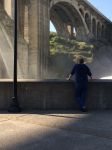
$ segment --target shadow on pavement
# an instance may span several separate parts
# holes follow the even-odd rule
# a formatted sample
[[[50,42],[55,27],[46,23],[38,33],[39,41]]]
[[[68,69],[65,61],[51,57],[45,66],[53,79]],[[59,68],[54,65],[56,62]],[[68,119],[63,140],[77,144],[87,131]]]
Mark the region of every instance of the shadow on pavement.
[[[111,149],[112,147],[112,111],[93,111],[87,113],[83,113],[76,111],[36,111],[32,112],[29,112],[31,113],[26,112],[19,114],[13,114],[1,113],[0,116],[0,128],[1,132],[0,139],[0,150],[55,150],[63,150],[61,149],[68,150],[104,150]],[[2,117],[3,118],[7,119],[2,121]]]

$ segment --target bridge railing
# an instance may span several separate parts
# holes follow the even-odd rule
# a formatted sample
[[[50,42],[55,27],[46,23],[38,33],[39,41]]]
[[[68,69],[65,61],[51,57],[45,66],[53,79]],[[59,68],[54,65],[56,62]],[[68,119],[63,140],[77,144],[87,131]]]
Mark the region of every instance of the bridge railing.
[[[78,105],[75,99],[75,93],[74,95],[75,89],[74,84],[72,81],[60,80],[47,80],[43,81],[27,80],[20,80],[22,81],[18,81],[18,100],[22,109],[29,110],[35,109],[39,110],[58,109],[62,110],[67,109],[77,109]],[[93,80],[89,82],[88,88],[87,105],[88,109],[112,109],[112,80]],[[10,80],[1,80],[0,83],[0,110],[7,110],[8,107],[12,96],[13,90],[13,82]]]

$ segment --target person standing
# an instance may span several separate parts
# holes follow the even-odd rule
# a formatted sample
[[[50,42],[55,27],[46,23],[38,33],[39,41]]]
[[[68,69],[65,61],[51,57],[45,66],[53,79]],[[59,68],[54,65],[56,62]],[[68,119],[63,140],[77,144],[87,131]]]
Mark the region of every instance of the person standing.
[[[75,76],[75,84],[76,96],[76,100],[78,101],[80,108],[81,111],[85,112],[87,110],[86,107],[86,99],[88,84],[88,75],[92,80],[92,74],[90,70],[87,65],[84,64],[84,60],[83,58],[79,58],[78,61],[78,63],[74,65],[74,66],[70,74],[69,73],[69,78],[68,76],[67,80],[71,80],[70,79],[74,74]]]

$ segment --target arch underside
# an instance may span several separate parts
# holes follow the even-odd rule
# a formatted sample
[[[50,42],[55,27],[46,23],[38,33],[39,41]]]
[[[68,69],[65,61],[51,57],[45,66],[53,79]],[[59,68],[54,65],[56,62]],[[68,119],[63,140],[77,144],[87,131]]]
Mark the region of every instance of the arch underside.
[[[86,24],[84,24],[84,21],[79,10],[78,10],[69,3],[67,2],[59,2],[55,4],[51,7],[50,12],[50,19],[54,25],[57,31],[58,35],[68,38],[71,38],[75,36],[76,34],[76,38],[81,40],[85,40],[87,36],[88,32]],[[74,27],[76,32],[75,34],[74,32]]]

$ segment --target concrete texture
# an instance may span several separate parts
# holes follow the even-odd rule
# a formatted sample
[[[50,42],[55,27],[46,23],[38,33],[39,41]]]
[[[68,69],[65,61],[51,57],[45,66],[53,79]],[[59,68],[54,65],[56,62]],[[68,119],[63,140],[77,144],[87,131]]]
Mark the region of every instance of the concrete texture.
[[[0,69],[1,67],[0,74],[0,78],[12,78],[13,76],[13,54],[14,56],[13,49],[13,34],[14,36],[13,29],[14,28],[13,25],[14,23],[12,19],[7,15],[10,13],[5,11],[3,6],[0,1],[0,58],[2,63],[0,63]],[[18,78],[28,78],[28,46],[26,42],[23,38],[19,30],[18,35],[18,63],[17,61],[18,69]],[[11,5],[11,1],[7,1],[9,2],[4,1],[4,6],[7,2],[6,8]]]
[[[0,150],[55,150],[63,150],[61,149],[68,150],[103,150],[112,149],[112,128],[111,130],[112,124],[112,111],[99,111],[84,113],[78,112],[64,111],[58,112],[60,111],[46,111],[42,112],[37,111],[33,112],[25,112],[21,114],[8,114],[4,112],[1,112],[0,117]]]
[[[78,105],[75,99],[75,91],[74,84],[72,81],[60,80],[54,80],[36,81],[30,80],[32,81],[24,81],[18,82],[18,100],[23,111],[24,110],[31,110],[35,109],[48,110],[52,110],[56,109],[57,110],[61,110],[74,109],[74,110],[78,109]],[[112,90],[111,92],[112,86],[112,82],[107,80],[102,80],[104,81],[98,80],[93,80],[89,82],[88,92],[87,101],[87,105],[88,109],[112,109]],[[13,95],[13,83],[10,81],[1,81],[0,84],[0,110],[5,109],[6,111],[11,101],[11,99]]]

